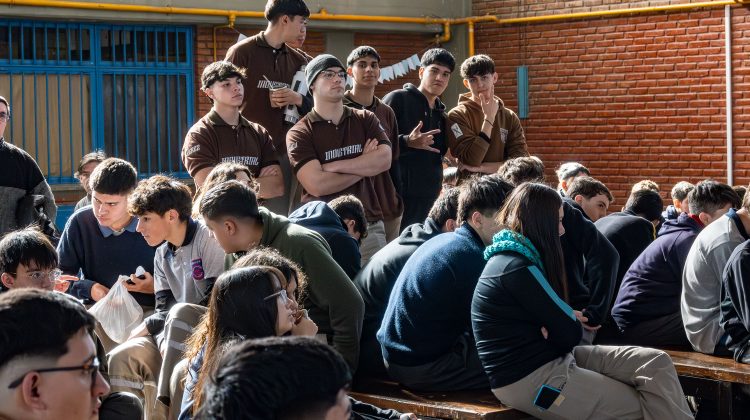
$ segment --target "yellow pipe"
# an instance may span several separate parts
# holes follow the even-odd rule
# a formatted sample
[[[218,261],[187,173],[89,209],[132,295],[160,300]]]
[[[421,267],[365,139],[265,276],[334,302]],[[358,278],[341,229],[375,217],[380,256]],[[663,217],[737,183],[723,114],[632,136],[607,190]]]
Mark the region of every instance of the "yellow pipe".
[[[213,43],[213,56],[214,62],[217,61],[217,43],[216,30],[219,29],[226,28],[233,29],[236,19],[236,15],[232,14],[228,17],[228,22],[226,25],[214,26],[213,29],[213,35],[212,39]]]
[[[468,55],[472,57],[475,53],[475,45],[474,26],[475,22],[473,21],[468,21],[467,23],[468,39]]]
[[[436,43],[441,44],[446,43],[450,41],[452,36],[451,31],[451,24],[448,22],[443,22],[443,31],[442,35],[438,34],[435,38],[436,38]]]

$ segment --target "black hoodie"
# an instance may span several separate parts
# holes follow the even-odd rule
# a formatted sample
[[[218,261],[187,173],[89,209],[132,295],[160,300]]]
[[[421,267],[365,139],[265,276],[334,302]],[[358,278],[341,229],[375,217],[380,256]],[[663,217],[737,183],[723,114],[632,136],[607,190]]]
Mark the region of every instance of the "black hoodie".
[[[434,201],[438,196],[442,186],[442,158],[448,150],[445,136],[446,122],[445,105],[437,97],[434,109],[430,108],[427,99],[414,84],[406,83],[403,88],[389,93],[381,100],[394,110],[398,126],[400,155],[399,160],[401,175],[401,189],[397,188],[403,197],[416,197],[428,199]],[[439,149],[440,153],[408,147],[406,141],[409,135],[417,125],[420,120],[423,124],[422,132],[440,128],[440,133],[434,135],[432,147]]]

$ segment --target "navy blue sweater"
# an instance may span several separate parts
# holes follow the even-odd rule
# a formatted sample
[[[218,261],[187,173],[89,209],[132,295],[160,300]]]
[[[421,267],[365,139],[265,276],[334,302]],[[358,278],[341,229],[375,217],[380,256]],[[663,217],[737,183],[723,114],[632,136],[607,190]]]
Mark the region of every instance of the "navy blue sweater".
[[[659,235],[640,255],[632,264],[625,274],[612,311],[612,316],[619,327],[626,328],[650,320],[680,312],[680,295],[682,288],[682,273],[689,250],[702,227],[684,212],[675,220],[668,220],[664,223]]]
[[[466,223],[454,232],[438,235],[424,243],[409,259],[400,274],[393,288],[377,338],[380,343],[385,361],[403,366],[417,366],[431,362],[450,352],[461,335],[471,330],[470,319],[471,299],[478,279],[485,265],[483,255],[484,245],[480,236]]]
[[[96,282],[109,288],[113,286],[119,275],[129,275],[135,273],[138,266],[142,266],[148,273],[153,273],[155,248],[150,247],[140,233],[126,229],[119,237],[113,234],[105,237],[90,205],[78,211],[71,216],[66,225],[57,247],[60,269],[66,274],[77,275],[82,270],[82,279],[71,284],[68,293],[89,303],[91,302],[91,289]],[[154,294],[131,293],[140,305],[153,307],[155,303]]]

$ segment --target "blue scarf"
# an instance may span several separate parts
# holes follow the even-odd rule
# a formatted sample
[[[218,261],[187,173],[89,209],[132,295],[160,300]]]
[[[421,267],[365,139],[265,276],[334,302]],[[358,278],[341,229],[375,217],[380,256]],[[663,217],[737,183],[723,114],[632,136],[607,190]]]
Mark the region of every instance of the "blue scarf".
[[[487,247],[484,252],[484,257],[487,261],[494,255],[503,251],[511,251],[520,254],[529,260],[540,269],[540,271],[545,272],[540,254],[530,240],[521,234],[508,229],[504,229],[493,236],[493,243]]]

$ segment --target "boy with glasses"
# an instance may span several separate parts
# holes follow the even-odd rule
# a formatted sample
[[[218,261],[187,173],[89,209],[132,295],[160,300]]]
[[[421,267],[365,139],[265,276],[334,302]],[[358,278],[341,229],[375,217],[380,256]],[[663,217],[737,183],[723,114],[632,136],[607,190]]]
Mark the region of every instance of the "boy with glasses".
[[[314,98],[314,109],[296,124],[287,134],[287,146],[290,162],[303,189],[302,202],[317,200],[328,202],[339,196],[351,194],[359,198],[365,209],[368,225],[368,234],[360,248],[363,266],[374,253],[386,244],[384,212],[379,195],[375,187],[376,179],[384,173],[387,178],[392,158],[391,143],[377,117],[371,111],[354,109],[344,105],[345,82],[347,75],[341,62],[334,55],[322,54],[313,59],[306,68],[306,77]],[[390,182],[384,187],[395,195],[394,185]]]
[[[458,159],[458,166],[463,177],[473,173],[487,174],[497,172],[503,162],[511,158],[529,156],[527,149],[524,132],[518,117],[514,112],[504,106],[503,101],[494,94],[494,86],[498,79],[494,62],[489,56],[481,54],[470,57],[463,62],[460,69],[464,86],[471,91],[459,96],[459,104],[448,112],[448,142],[451,154]]]
[[[21,288],[37,288],[50,291],[55,290],[63,292],[68,288],[68,280],[78,280],[76,276],[63,276],[61,270],[57,269],[58,261],[58,256],[53,245],[42,232],[32,226],[6,234],[0,241],[0,291]]]

